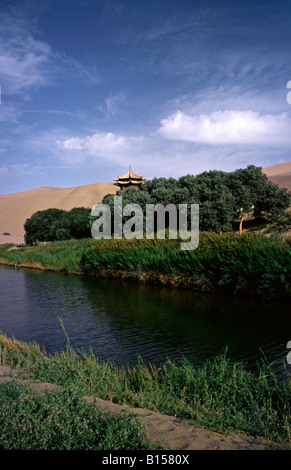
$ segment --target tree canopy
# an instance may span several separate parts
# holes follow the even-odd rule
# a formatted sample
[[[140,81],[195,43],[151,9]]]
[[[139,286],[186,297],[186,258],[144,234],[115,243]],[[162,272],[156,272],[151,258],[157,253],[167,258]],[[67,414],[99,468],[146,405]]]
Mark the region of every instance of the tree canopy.
[[[195,176],[188,174],[177,179],[171,178],[156,178],[146,181],[141,187],[139,191],[133,188],[118,191],[117,195],[122,196],[123,206],[132,203],[136,203],[140,205],[145,213],[146,204],[161,204],[166,205],[173,204],[178,208],[178,204],[199,204],[199,230],[216,232],[232,230],[234,220],[240,222],[240,229],[247,214],[268,219],[272,219],[284,214],[291,203],[291,196],[286,189],[280,188],[269,180],[260,167],[250,165],[244,169],[239,169],[232,172],[225,172],[216,170],[206,171]],[[113,212],[114,195],[108,195],[103,198],[103,204],[108,204]]]
[[[38,211],[31,216],[31,218],[27,219],[24,225],[25,233],[25,240],[27,244],[32,244],[38,241],[59,241],[74,238],[78,239],[92,236],[91,235],[91,229],[90,220],[91,208],[78,207],[72,209],[69,211],[55,208],[51,208],[46,210]]]
[[[188,174],[177,179],[171,178],[156,178],[146,181],[138,192],[134,187],[118,191],[117,195],[122,197],[123,208],[129,204],[138,204],[141,208],[145,223],[146,204],[160,204],[165,207],[170,204],[174,204],[178,210],[180,204],[187,204],[188,210],[188,218],[190,222],[190,210],[191,204],[199,204],[199,229],[203,231],[212,231],[216,232],[232,230],[234,221],[239,222],[240,231],[242,231],[243,220],[247,214],[273,220],[284,214],[291,203],[291,194],[285,189],[280,188],[269,180],[260,167],[251,165],[246,168],[228,172],[213,170],[204,172],[195,176]],[[76,207],[69,211],[53,208],[34,213],[24,224],[26,244],[32,244],[38,241],[53,241],[91,237],[91,226],[92,220],[90,208]],[[114,219],[114,194],[104,196],[102,203],[108,205]],[[123,225],[131,216],[123,216]]]

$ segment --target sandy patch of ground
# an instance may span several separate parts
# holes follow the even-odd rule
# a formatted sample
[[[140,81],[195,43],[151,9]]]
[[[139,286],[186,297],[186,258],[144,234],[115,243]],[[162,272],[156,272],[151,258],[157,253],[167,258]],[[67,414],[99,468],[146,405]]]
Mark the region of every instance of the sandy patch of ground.
[[[11,235],[13,236],[1,235],[0,233],[0,246],[1,244],[12,243],[17,245],[21,245],[24,244],[24,235]]]

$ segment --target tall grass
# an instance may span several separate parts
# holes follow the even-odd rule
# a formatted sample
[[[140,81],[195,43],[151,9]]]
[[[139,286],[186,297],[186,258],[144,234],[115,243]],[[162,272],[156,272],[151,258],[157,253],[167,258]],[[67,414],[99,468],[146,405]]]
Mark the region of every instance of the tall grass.
[[[78,355],[68,344],[66,350],[49,356],[35,344],[25,344],[1,334],[0,339],[0,348],[1,362],[12,367],[21,368],[27,376],[32,379],[55,383],[69,390],[78,390],[79,396],[92,395],[117,403],[141,407],[183,418],[202,427],[222,432],[240,431],[254,436],[258,435],[273,440],[291,442],[291,377],[287,374],[286,381],[279,383],[270,365],[263,364],[258,369],[258,374],[248,371],[243,363],[231,362],[226,353],[212,360],[207,360],[203,366],[195,367],[186,360],[178,366],[168,360],[160,369],[155,366],[145,366],[140,357],[135,367],[118,367],[111,363],[102,363],[92,355]]]
[[[93,274],[97,274],[103,271],[123,271],[141,278],[144,273],[156,281],[165,281],[164,276],[168,276],[172,285],[187,286],[224,293],[241,293],[254,296],[265,296],[269,298],[290,298],[291,290],[291,240],[274,241],[262,235],[246,235],[240,237],[234,234],[227,234],[221,235],[204,233],[200,235],[199,247],[195,250],[181,251],[179,241],[173,240],[139,240],[129,241],[119,240],[113,241],[107,240],[90,248],[83,256],[81,261],[84,271]]]
[[[57,271],[76,273],[81,273],[82,270],[80,264],[81,259],[84,253],[94,244],[95,240],[93,239],[88,239],[76,240],[72,239],[67,241],[42,244],[31,247],[23,247],[16,250],[9,250],[10,246],[3,249],[4,245],[0,246],[0,262],[14,265],[49,269]]]
[[[179,240],[137,240],[96,240],[92,239],[72,240],[10,251],[6,249],[0,250],[0,262],[73,273],[131,278],[141,281],[147,281],[222,293],[264,297],[277,300],[290,299],[291,291],[291,239],[273,239],[264,235],[248,234],[241,236],[229,233],[221,235],[209,233],[201,233],[198,249],[181,251]]]

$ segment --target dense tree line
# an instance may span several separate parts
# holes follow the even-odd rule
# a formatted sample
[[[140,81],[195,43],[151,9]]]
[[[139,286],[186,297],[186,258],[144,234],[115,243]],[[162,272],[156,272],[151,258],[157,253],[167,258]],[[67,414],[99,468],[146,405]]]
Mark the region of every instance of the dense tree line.
[[[188,174],[177,179],[171,178],[155,178],[144,183],[138,192],[135,188],[118,191],[117,195],[122,197],[123,207],[128,204],[139,204],[145,216],[147,204],[161,204],[165,206],[172,203],[178,208],[179,204],[188,204],[190,221],[190,204],[199,204],[199,228],[203,231],[225,232],[233,230],[233,223],[237,221],[241,232],[246,214],[255,217],[263,217],[268,220],[274,220],[284,213],[291,203],[291,194],[285,189],[280,188],[269,180],[260,167],[251,165],[244,169],[239,169],[233,172],[213,171],[204,172],[195,176]],[[78,207],[67,211],[54,208],[36,212],[24,223],[26,244],[32,244],[38,241],[49,241],[86,238],[91,236],[91,226],[92,220],[90,208]],[[105,195],[102,202],[110,207],[113,217],[114,211],[114,195]],[[123,217],[123,223],[131,217]]]
[[[138,192],[133,188],[118,191],[117,195],[123,197],[123,206],[130,203],[140,204],[145,214],[146,204],[161,204],[165,206],[169,204],[175,204],[177,208],[179,204],[187,204],[190,210],[190,204],[199,204],[199,222],[200,230],[207,231],[229,231],[233,229],[233,223],[237,221],[241,232],[244,218],[248,215],[256,217],[263,217],[268,220],[272,220],[284,214],[291,202],[291,196],[286,189],[282,189],[268,179],[260,167],[251,165],[244,169],[239,169],[232,172],[215,171],[206,171],[195,176],[188,174],[177,179],[171,178],[155,178],[144,183]],[[103,203],[109,205],[113,214],[114,200],[114,195],[108,195],[103,198]]]
[[[73,238],[78,239],[91,237],[91,227],[90,220],[91,208],[78,207],[72,209],[69,211],[55,208],[51,208],[46,210],[38,211],[31,216],[31,218],[27,219],[24,225],[25,233],[25,240],[27,244],[31,244],[42,241],[59,241]]]

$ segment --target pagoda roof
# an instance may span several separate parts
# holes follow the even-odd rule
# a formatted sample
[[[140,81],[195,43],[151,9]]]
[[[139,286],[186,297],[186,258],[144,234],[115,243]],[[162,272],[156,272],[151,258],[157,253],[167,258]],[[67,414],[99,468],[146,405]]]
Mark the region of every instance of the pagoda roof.
[[[146,180],[147,179],[143,177],[138,175],[132,171],[131,166],[129,166],[129,171],[122,176],[118,176],[120,177],[114,179],[114,181],[124,181],[129,180],[132,182],[139,183]]]

